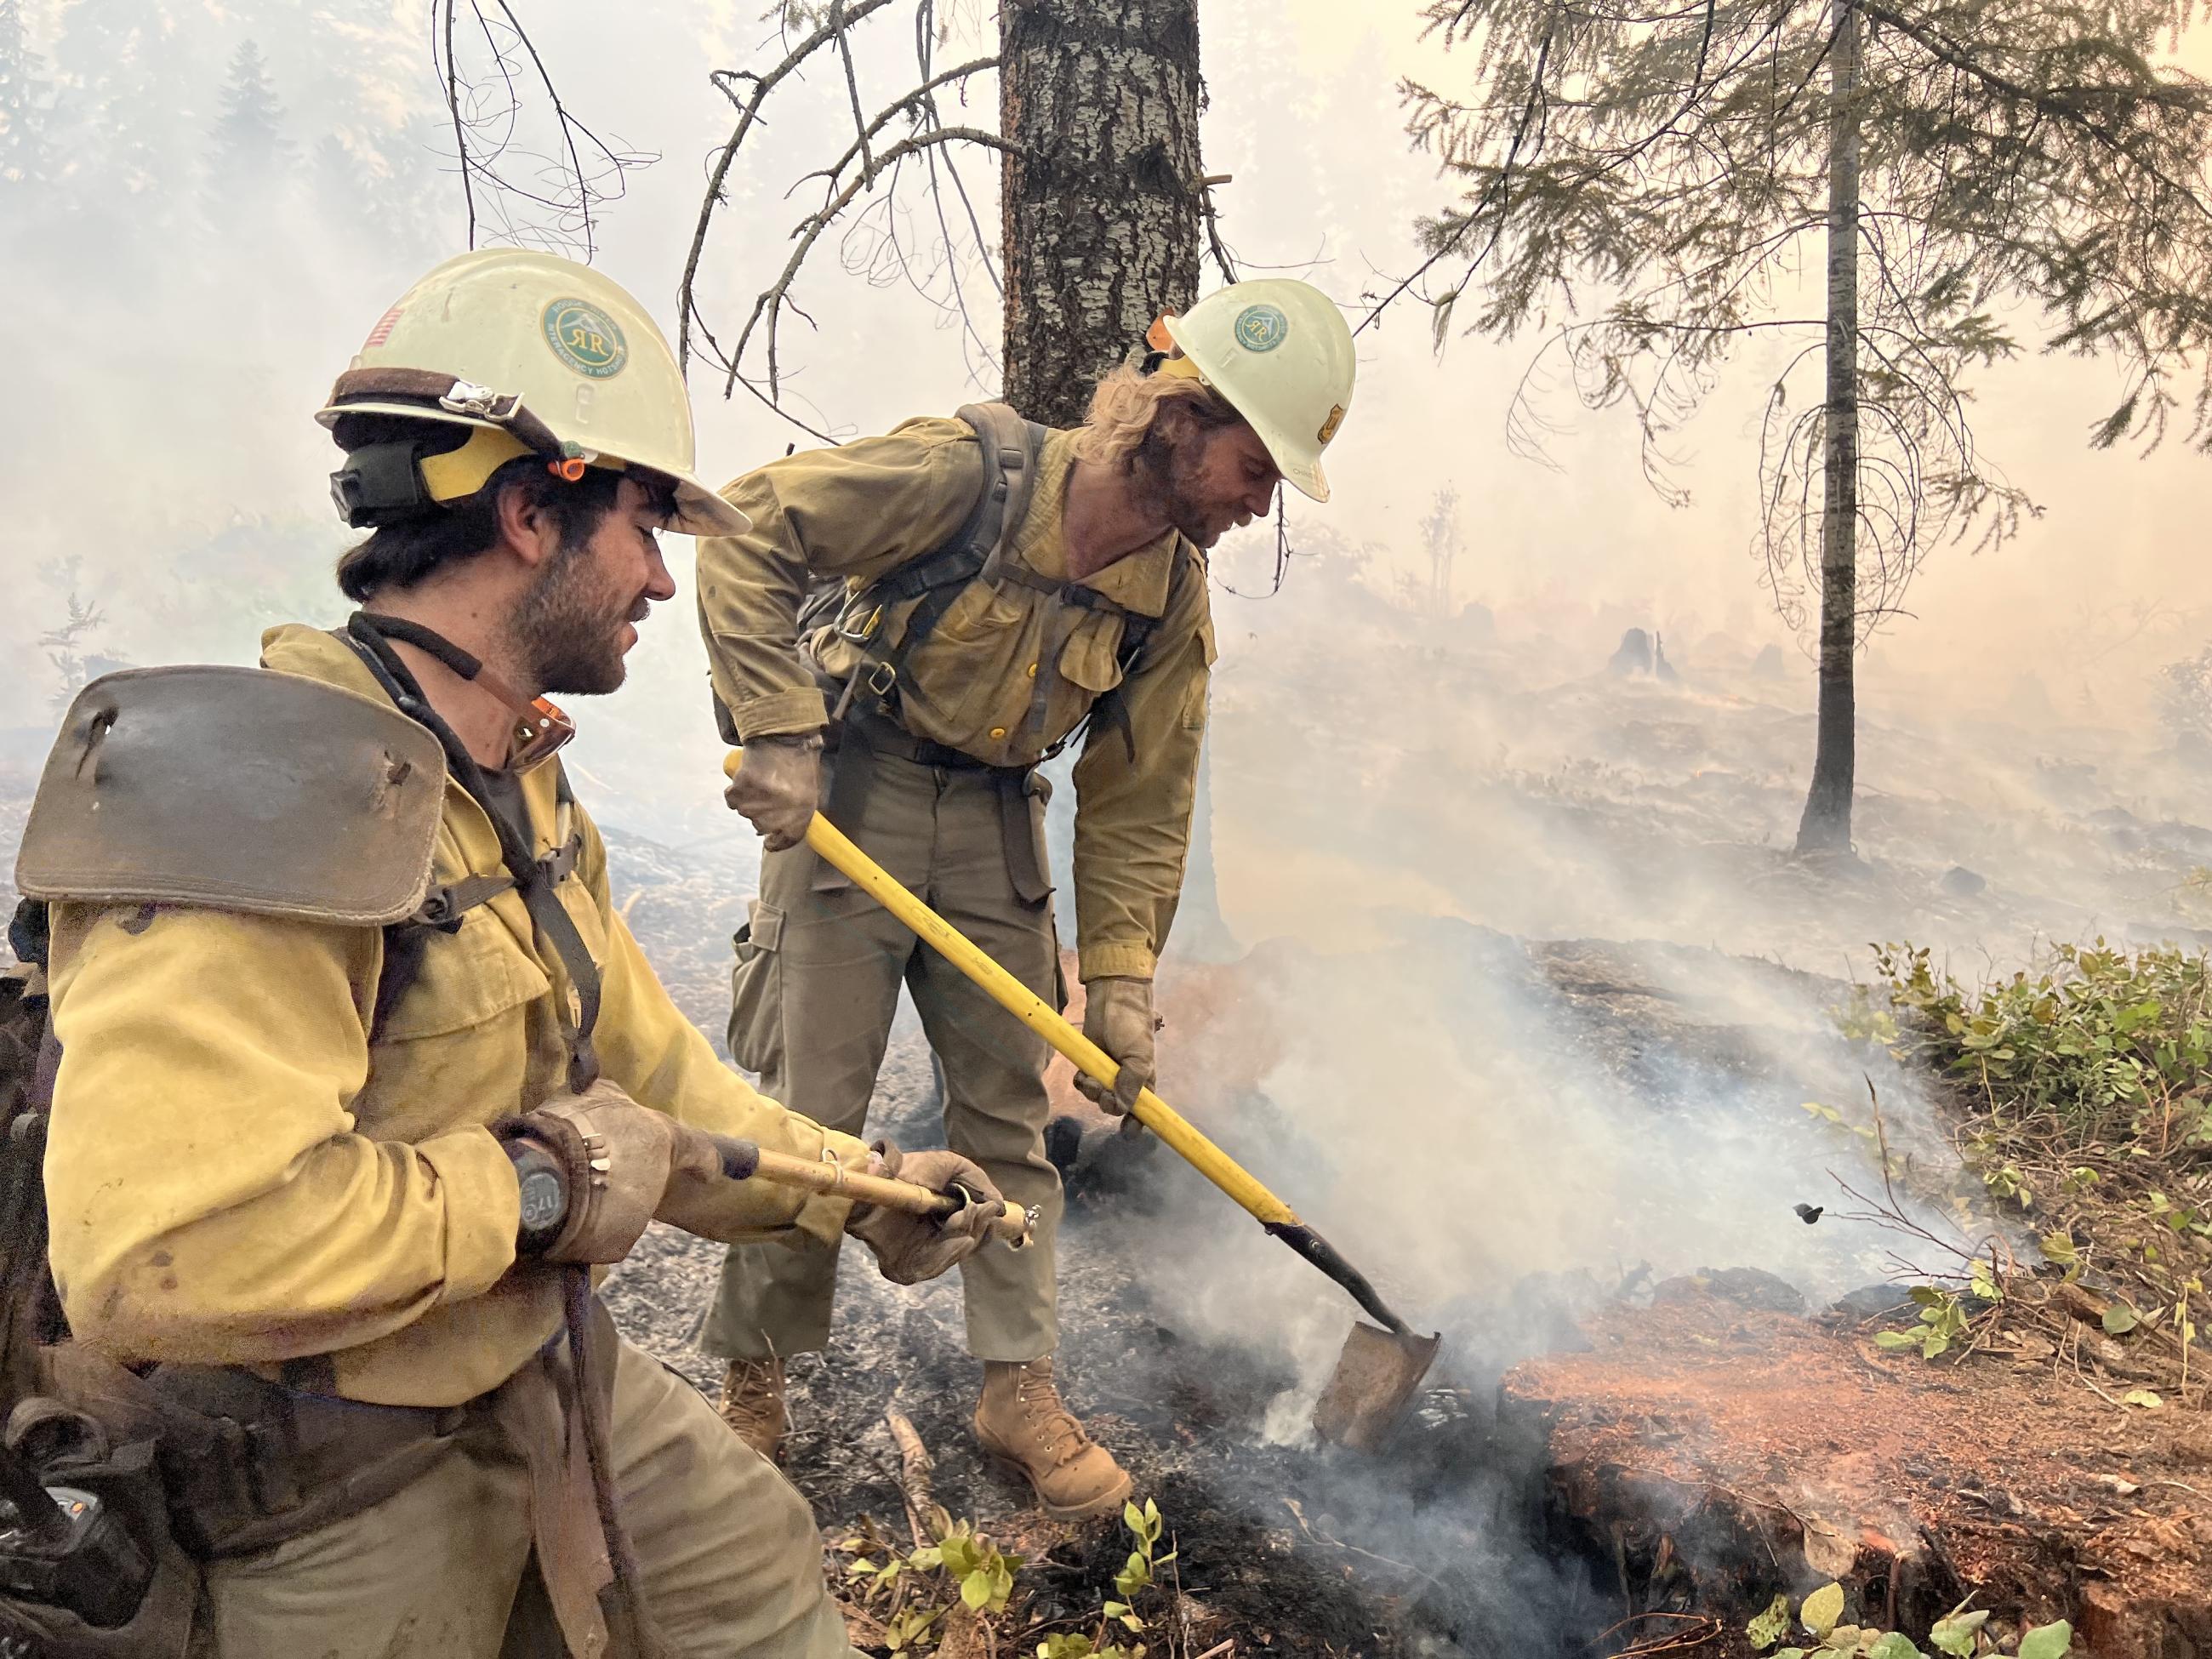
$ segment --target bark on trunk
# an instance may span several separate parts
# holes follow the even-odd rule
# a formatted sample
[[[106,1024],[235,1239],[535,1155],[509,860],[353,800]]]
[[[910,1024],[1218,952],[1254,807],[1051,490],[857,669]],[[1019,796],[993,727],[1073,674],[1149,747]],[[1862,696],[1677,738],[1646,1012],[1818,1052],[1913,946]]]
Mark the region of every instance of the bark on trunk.
[[[1826,441],[1816,751],[1812,781],[1796,840],[1799,854],[1850,850],[1855,771],[1856,543],[1859,448],[1859,416],[1856,378],[1860,127],[1856,96],[1861,60],[1862,21],[1851,0],[1839,0],[1837,39],[1832,69]]]
[[[1002,198],[1005,274],[1004,397],[1028,416],[1060,428],[1080,423],[1096,378],[1139,347],[1146,327],[1163,309],[1187,310],[1195,298],[1200,259],[1200,82],[1195,0],[1006,0],[1001,13],[1001,132],[1023,149],[1006,161]]]
[[[1081,423],[1097,378],[1140,349],[1146,328],[1163,310],[1188,311],[1197,295],[1201,246],[1200,118],[1203,99],[1195,0],[1006,0],[1000,14],[1001,134],[1022,148],[1006,160],[1002,192],[1005,398],[1028,416],[1060,428]],[[1199,961],[1231,958],[1237,949],[1219,910],[1211,842],[1209,756],[1202,750],[1193,843],[1170,951]]]

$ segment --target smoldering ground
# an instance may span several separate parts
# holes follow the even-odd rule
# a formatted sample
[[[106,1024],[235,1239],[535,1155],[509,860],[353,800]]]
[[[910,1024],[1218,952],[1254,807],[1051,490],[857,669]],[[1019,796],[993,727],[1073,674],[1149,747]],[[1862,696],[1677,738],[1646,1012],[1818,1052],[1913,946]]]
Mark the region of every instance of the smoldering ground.
[[[1074,1174],[1062,1255],[1064,1369],[1074,1399],[1169,1515],[1191,1605],[1274,1652],[1528,1654],[1567,1650],[1619,1615],[1540,1506],[1540,1449],[1492,1418],[1496,1378],[1517,1358],[1576,1340],[1574,1315],[1617,1297],[1646,1298],[1678,1276],[1766,1260],[1817,1297],[1881,1274],[1874,1240],[1801,1223],[1791,1200],[1831,1192],[1824,1170],[1854,1156],[1853,1140],[1802,1112],[1798,1091],[1851,1071],[1844,1043],[1800,1018],[1808,993],[1788,975],[1694,951],[1522,945],[1465,924],[1402,919],[1389,947],[1334,956],[1283,941],[1231,969],[1170,978],[1165,1006],[1211,1011],[1203,1028],[1163,1034],[1176,1101],[1340,1244],[1417,1324],[1443,1332],[1443,1356],[1407,1425],[1379,1459],[1318,1448],[1305,1419],[1357,1310],[1154,1142],[1093,1128]],[[976,1368],[965,1358],[953,1285],[896,1293],[852,1267],[830,1354],[797,1365],[793,1474],[830,1522],[899,1516],[897,1466],[880,1419],[893,1406],[913,1417],[939,1462],[938,1498],[990,1530],[1015,1527],[1023,1494],[977,1463],[966,1429]],[[671,1237],[620,1271],[611,1292],[623,1322],[678,1353],[719,1254]],[[878,1098],[884,1129],[919,1144],[936,1136],[934,1085],[915,1032],[898,1042]],[[1055,1550],[1038,1613],[1095,1598],[1121,1547],[1095,1531]],[[1755,1288],[1797,1304],[1798,1292],[1770,1276]],[[1235,1000],[1213,996],[1233,971]]]
[[[1996,758],[1912,774],[1911,756],[1966,753],[1939,712],[1887,711],[1870,724],[1870,774],[1892,767],[1912,793],[1876,794],[1863,866],[1805,868],[1784,856],[1801,708],[1747,672],[1681,650],[1674,684],[1618,680],[1584,640],[1469,641],[1436,639],[1422,620],[1379,603],[1326,630],[1286,618],[1218,677],[1210,766],[1215,876],[1234,928],[1268,916],[1273,934],[1164,973],[1163,1090],[1340,1246],[1416,1324],[1443,1333],[1443,1355],[1400,1440],[1374,1462],[1319,1449],[1305,1424],[1354,1308],[1156,1145],[1091,1134],[1062,1256],[1070,1393],[1169,1511],[1194,1603],[1288,1651],[1542,1653],[1604,1628],[1620,1607],[1536,1498],[1538,1451],[1492,1415],[1495,1379],[1518,1358],[1578,1341],[1577,1312],[1683,1292],[1685,1279],[1796,1311],[1891,1276],[1917,1247],[1882,1225],[1850,1223],[1835,1175],[1881,1201],[1868,1132],[1878,1101],[1904,1207],[1923,1225],[1967,1243],[1984,1225],[1917,1079],[1838,1028],[1868,939],[1937,938],[1961,960],[2121,915],[2142,930],[2184,929],[2194,780],[2157,736],[2069,750],[2069,734],[2008,727]],[[880,1416],[893,1403],[915,1418],[940,1464],[939,1498],[987,1527],[1014,1525],[1021,1495],[975,1461],[964,1422],[974,1386],[951,1285],[897,1294],[851,1273],[831,1353],[799,1367],[793,1473],[830,1520],[898,1514],[896,1465]],[[617,886],[639,882],[632,917],[653,952],[683,963],[696,1018],[720,1023],[719,939],[701,939],[701,896],[746,885],[728,850],[677,856],[617,842]],[[709,1287],[713,1252],[671,1247],[619,1276],[626,1310],[676,1352]],[[896,1048],[879,1098],[880,1126],[917,1144],[935,1139],[932,1081],[912,1032]],[[1110,1542],[1062,1546],[1043,1583],[1073,1607]],[[2056,771],[2072,796],[2010,805]],[[1946,878],[1971,863],[1991,872],[1977,891]]]

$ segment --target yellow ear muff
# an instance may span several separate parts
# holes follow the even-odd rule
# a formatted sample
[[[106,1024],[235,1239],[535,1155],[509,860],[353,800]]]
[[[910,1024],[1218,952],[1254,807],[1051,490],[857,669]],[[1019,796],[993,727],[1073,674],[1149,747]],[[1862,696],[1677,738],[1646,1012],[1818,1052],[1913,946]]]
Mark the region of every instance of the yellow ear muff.
[[[426,489],[432,499],[443,504],[476,494],[496,470],[507,462],[532,453],[530,447],[507,430],[486,427],[473,429],[468,441],[454,450],[422,459],[419,466]]]

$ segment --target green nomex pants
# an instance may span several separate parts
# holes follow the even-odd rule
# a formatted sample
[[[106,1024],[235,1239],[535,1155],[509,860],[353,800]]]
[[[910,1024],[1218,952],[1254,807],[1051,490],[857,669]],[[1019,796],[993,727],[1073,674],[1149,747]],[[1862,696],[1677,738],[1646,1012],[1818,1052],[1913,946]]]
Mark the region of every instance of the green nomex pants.
[[[734,971],[730,1048],[740,1065],[760,1074],[762,1092],[828,1127],[861,1135],[902,983],[908,988],[945,1078],[945,1142],[982,1167],[1006,1196],[1039,1211],[1035,1245],[1018,1252],[989,1245],[961,1266],[969,1350],[981,1360],[1029,1361],[1056,1346],[1055,1237],[1061,1208],[1060,1181],[1045,1153],[1047,1045],[805,845],[763,855],[761,893]],[[981,769],[935,768],[870,751],[866,787],[839,826],[884,868],[1040,996],[1059,1006],[1058,947],[1049,898],[1029,902],[1018,894],[1010,872],[1001,780]],[[698,1339],[707,1353],[757,1360],[820,1350],[828,1341],[838,1245],[806,1241],[732,1246]],[[1042,836],[1042,799],[1031,801],[1031,833]]]

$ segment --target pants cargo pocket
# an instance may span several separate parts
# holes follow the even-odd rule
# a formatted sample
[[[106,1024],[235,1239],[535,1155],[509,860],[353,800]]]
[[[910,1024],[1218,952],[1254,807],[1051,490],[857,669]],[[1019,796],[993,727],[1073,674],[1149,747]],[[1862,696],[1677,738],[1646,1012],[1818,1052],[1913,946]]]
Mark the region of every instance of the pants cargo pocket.
[[[782,909],[758,898],[752,904],[749,921],[732,936],[736,959],[732,975],[732,1007],[727,1036],[730,1052],[738,1066],[762,1076],[776,1068],[782,1054],[781,937],[786,916]]]

